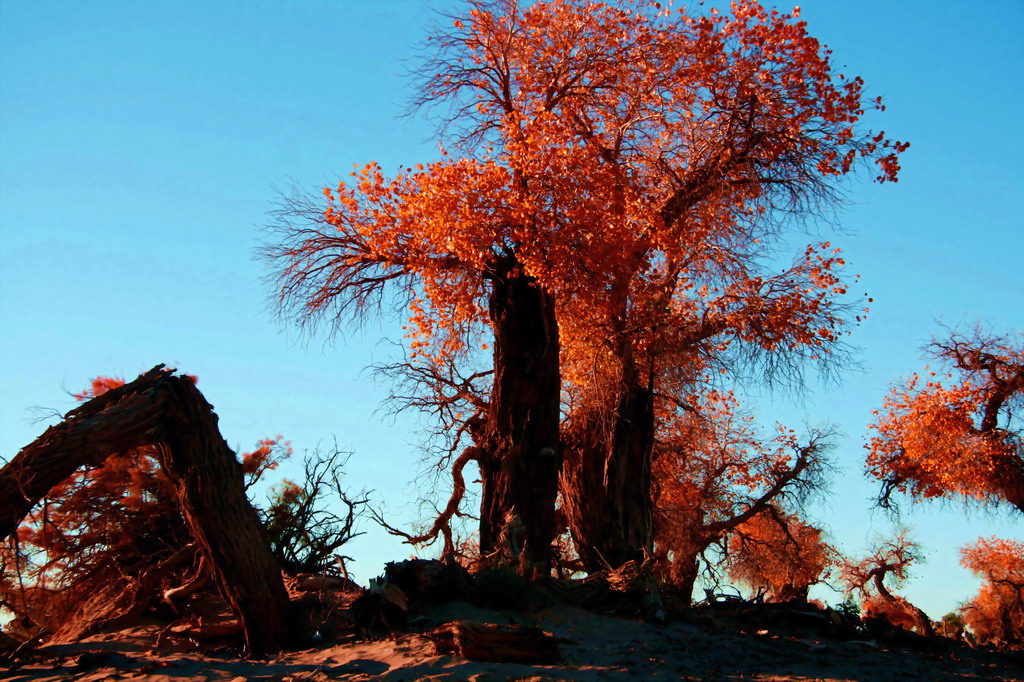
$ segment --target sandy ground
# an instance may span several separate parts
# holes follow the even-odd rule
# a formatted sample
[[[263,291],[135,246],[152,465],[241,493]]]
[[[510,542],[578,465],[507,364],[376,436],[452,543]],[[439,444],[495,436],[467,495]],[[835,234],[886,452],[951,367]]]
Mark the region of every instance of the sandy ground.
[[[378,641],[310,642],[310,648],[289,651],[265,661],[238,659],[231,650],[200,650],[184,641],[156,643],[157,624],[99,635],[76,643],[43,648],[46,658],[0,674],[4,680],[237,680],[472,680],[478,682],[506,680],[966,680],[1024,680],[1024,659],[952,645],[933,652],[915,651],[860,641],[819,641],[761,631],[757,634],[731,633],[711,622],[652,624],[596,615],[574,607],[558,606],[530,615],[480,609],[462,601],[436,606],[406,631]],[[558,638],[561,662],[547,666],[480,662],[449,655],[438,655],[432,642],[421,634],[440,624],[456,620],[495,624],[535,625]]]

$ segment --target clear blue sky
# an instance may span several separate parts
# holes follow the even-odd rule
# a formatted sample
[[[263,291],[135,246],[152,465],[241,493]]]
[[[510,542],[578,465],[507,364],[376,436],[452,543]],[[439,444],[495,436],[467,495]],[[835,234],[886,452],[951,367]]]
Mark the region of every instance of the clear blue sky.
[[[73,392],[97,374],[131,376],[160,362],[197,375],[231,446],[247,450],[261,436],[282,433],[301,451],[334,441],[355,453],[349,465],[351,488],[374,488],[400,521],[416,518],[414,474],[420,467],[415,422],[384,420],[377,412],[387,387],[375,386],[360,369],[392,352],[377,340],[394,329],[371,327],[327,345],[279,328],[268,311],[263,266],[252,257],[277,188],[333,185],[354,164],[376,159],[388,170],[437,157],[429,125],[397,118],[411,94],[405,73],[433,11],[416,0],[306,2],[149,2],[2,0],[0,4],[0,455],[8,459],[45,429],[32,407],[71,408]],[[818,388],[801,403],[764,407],[764,420],[835,422],[847,435],[836,454],[841,470],[830,501],[815,512],[843,551],[858,556],[874,534],[892,531],[890,519],[869,509],[876,488],[861,476],[865,427],[892,379],[922,366],[920,348],[942,323],[988,321],[996,330],[1024,330],[1024,157],[1021,73],[1024,68],[1024,3],[1014,0],[973,3],[933,0],[843,2],[807,0],[801,8],[812,33],[832,48],[838,70],[864,76],[870,93],[884,95],[889,110],[870,123],[911,144],[898,186],[854,182],[842,220],[847,233],[833,239],[875,302],[869,320],[854,333],[865,371],[849,373],[840,389]],[[958,564],[957,547],[984,534],[1021,538],[1024,524],[1006,514],[966,513],[959,505],[913,507],[905,517],[929,557],[904,592],[936,618],[971,596],[978,584]],[[364,581],[412,550],[368,526],[369,534],[351,545],[356,576]]]

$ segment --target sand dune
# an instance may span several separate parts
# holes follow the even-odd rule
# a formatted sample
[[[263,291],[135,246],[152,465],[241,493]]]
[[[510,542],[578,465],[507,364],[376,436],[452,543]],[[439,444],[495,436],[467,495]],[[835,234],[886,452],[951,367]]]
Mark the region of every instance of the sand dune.
[[[864,641],[841,641],[801,637],[766,628],[748,635],[716,623],[712,615],[660,625],[600,615],[569,606],[556,606],[531,614],[482,609],[463,601],[434,605],[405,629],[382,639],[358,641],[351,634],[331,641],[309,641],[309,648],[288,651],[266,661],[239,659],[230,645],[201,649],[184,639],[157,635],[167,627],[155,623],[98,635],[76,643],[42,647],[41,657],[9,672],[8,680],[237,680],[471,680],[477,682],[508,680],[877,680],[1024,680],[1024,658],[971,649],[954,643],[940,643],[933,652]],[[535,625],[555,637],[560,653],[556,665],[536,665],[476,661],[440,653],[425,633],[442,624],[454,621],[503,625]]]

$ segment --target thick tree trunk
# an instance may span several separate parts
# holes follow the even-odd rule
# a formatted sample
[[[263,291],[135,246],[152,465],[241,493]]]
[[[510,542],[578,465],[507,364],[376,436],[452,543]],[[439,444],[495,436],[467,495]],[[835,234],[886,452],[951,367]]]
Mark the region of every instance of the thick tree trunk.
[[[578,415],[571,429],[564,436],[564,461],[560,484],[562,493],[562,510],[580,562],[589,575],[613,565],[604,558],[601,543],[605,530],[612,526],[604,503],[603,486],[605,451],[600,422],[591,415]],[[591,497],[591,491],[598,491],[598,496]]]
[[[631,381],[622,387],[615,404],[610,425],[605,427],[601,415],[583,421],[580,435],[576,438],[567,454],[562,486],[566,518],[578,553],[588,573],[617,567],[631,560],[642,562],[653,552],[653,532],[651,494],[651,461],[654,433],[653,397],[650,390]]]
[[[212,408],[188,377],[177,376],[161,365],[127,384],[83,404],[25,448],[0,471],[0,499],[5,500],[0,516],[0,539],[7,537],[52,487],[69,477],[80,466],[102,462],[108,455],[146,445],[160,445],[160,462],[175,485],[185,520],[201,551],[208,558],[221,588],[242,625],[250,653],[258,656],[282,647],[289,632],[290,606],[277,563],[270,552],[257,518],[244,493],[241,465],[221,436]]]
[[[553,296],[536,284],[533,278],[518,275],[508,266],[491,275],[489,311],[494,331],[494,378],[487,423],[487,455],[480,458],[482,493],[480,520],[480,546],[482,554],[502,554],[519,563],[519,572],[530,577],[547,576],[550,571],[552,542],[556,531],[555,508],[561,460],[559,437],[560,395],[559,343]]]
[[[1024,514],[1024,467],[1020,467],[1019,462],[1010,461],[1008,465],[1002,467],[1002,471],[1008,472],[1003,483],[1003,493],[1008,502],[1020,512]]]

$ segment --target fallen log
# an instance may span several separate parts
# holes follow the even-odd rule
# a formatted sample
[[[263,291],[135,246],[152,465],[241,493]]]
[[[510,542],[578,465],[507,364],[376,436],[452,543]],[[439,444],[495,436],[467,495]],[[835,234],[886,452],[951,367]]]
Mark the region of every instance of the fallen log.
[[[665,608],[660,590],[648,566],[630,561],[615,569],[607,569],[593,573],[582,580],[547,578],[541,584],[562,601],[596,613],[661,622],[665,620]]]
[[[560,652],[557,642],[552,635],[532,626],[498,626],[462,621],[453,621],[440,626],[424,635],[430,639],[439,655],[448,654],[483,662],[519,663],[533,665],[550,665],[560,661]]]

